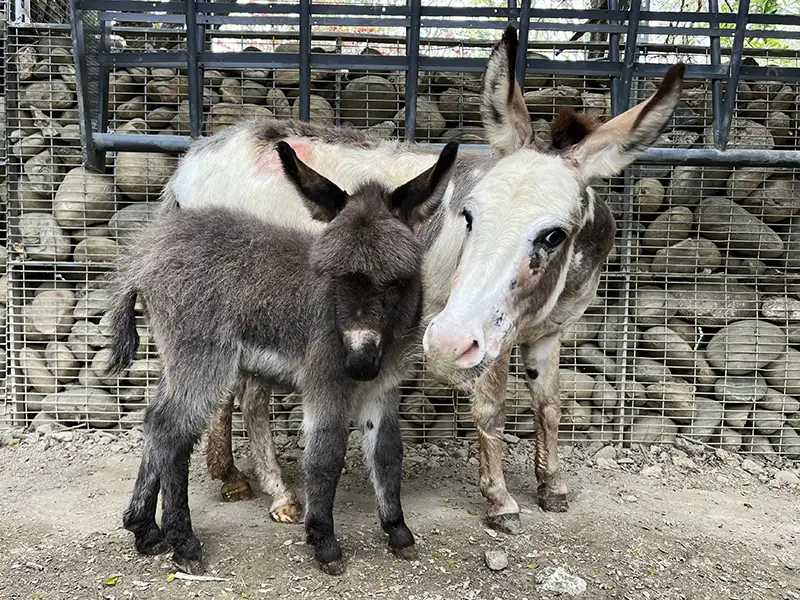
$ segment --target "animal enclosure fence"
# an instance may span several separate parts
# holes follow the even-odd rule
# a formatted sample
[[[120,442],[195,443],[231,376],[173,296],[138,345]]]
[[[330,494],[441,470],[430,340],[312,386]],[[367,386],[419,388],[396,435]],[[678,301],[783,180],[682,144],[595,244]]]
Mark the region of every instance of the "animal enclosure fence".
[[[597,186],[617,217],[618,238],[595,301],[565,336],[561,368],[564,440],[668,442],[681,435],[730,450],[800,458],[800,151],[798,144],[800,16],[748,14],[748,2],[740,2],[738,14],[722,13],[714,0],[699,13],[679,12],[667,3],[646,7],[634,0],[623,11],[616,0],[603,10],[532,7],[530,2],[458,2],[310,3],[142,2],[138,0],[72,0],[72,30],[61,3],[18,1],[7,29],[6,90],[8,166],[8,414],[14,423],[57,421],[94,428],[127,427],[139,422],[160,368],[141,317],[142,348],[131,368],[118,379],[103,376],[108,338],[104,277],[134,228],[151,216],[159,194],[192,136],[212,134],[245,117],[302,118],[328,125],[348,123],[386,137],[397,136],[435,144],[458,138],[467,144],[485,145],[478,106],[480,75],[491,47],[509,22],[519,27],[522,52],[516,66],[537,135],[548,136],[547,122],[564,107],[606,118],[647,97],[668,65],[682,59],[688,66],[683,101],[658,145],[621,177]],[[426,441],[475,435],[467,399],[436,380],[421,363],[405,385],[401,410],[407,441]],[[533,437],[533,416],[519,356],[514,355],[507,391],[507,433],[522,438]],[[295,434],[301,421],[298,398],[287,390],[276,390],[271,401],[278,433]],[[593,38],[571,40],[575,31]]]

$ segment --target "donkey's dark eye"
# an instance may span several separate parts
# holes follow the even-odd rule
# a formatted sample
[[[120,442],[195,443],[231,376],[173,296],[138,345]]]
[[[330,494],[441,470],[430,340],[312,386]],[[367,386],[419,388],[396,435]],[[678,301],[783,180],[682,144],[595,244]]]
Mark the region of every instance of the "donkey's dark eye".
[[[547,249],[552,251],[553,250],[566,240],[567,236],[566,232],[560,228],[555,228],[544,232],[538,236],[537,242],[543,245]]]
[[[473,219],[472,215],[467,209],[463,209],[462,212],[462,216],[465,218],[467,231],[471,231],[472,229],[472,225]]]

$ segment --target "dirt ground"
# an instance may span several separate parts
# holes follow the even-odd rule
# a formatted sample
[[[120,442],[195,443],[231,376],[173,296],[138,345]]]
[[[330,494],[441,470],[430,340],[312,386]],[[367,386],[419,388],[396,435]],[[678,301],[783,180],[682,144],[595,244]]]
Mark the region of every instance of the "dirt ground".
[[[0,599],[186,598],[351,599],[367,598],[421,600],[507,600],[557,597],[536,584],[536,573],[548,567],[562,567],[587,583],[585,599],[800,599],[800,493],[798,464],[767,464],[687,445],[683,450],[656,447],[613,450],[600,446],[562,449],[563,465],[573,492],[569,513],[547,515],[536,506],[530,443],[509,443],[506,464],[510,488],[523,509],[524,533],[514,537],[487,531],[480,518],[486,505],[476,486],[475,446],[461,441],[408,447],[403,495],[407,522],[417,536],[420,560],[405,563],[388,552],[374,513],[372,491],[357,451],[351,451],[336,501],[337,532],[350,561],[344,575],[336,579],[318,571],[303,540],[302,525],[281,525],[268,520],[269,498],[262,494],[248,502],[227,505],[218,499],[218,483],[209,479],[199,451],[193,460],[190,498],[195,531],[203,543],[209,574],[225,581],[200,582],[177,579],[169,556],[146,557],[135,554],[131,535],[121,529],[121,515],[132,487],[141,448],[140,433],[51,432],[46,434],[16,432],[13,443],[0,449]],[[301,452],[294,442],[286,439],[282,460],[289,474],[297,481]],[[500,572],[487,569],[484,552],[494,549],[505,551],[509,565]],[[238,448],[239,464],[250,470],[245,447]]]

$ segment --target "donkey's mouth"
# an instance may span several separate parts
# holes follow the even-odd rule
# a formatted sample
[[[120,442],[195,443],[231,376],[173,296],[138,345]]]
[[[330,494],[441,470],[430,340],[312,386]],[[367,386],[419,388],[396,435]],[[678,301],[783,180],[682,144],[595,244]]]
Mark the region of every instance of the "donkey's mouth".
[[[443,366],[429,360],[428,366],[434,375],[443,382],[451,386],[459,392],[466,394],[471,394],[474,390],[479,379],[485,374],[496,360],[485,357],[479,364],[467,369],[441,368]]]

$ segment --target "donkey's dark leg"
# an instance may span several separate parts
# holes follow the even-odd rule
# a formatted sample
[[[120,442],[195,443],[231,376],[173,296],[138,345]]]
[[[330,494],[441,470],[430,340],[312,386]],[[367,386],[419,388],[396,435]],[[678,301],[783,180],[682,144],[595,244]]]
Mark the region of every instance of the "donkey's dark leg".
[[[123,515],[123,526],[135,535],[135,546],[138,552],[145,554],[159,554],[168,550],[169,546],[164,540],[164,535],[157,525],[155,520],[160,484],[160,463],[156,458],[150,432],[153,416],[150,409],[146,413],[144,429],[145,440],[142,458],[137,477],[129,504]],[[165,401],[166,387],[162,380],[157,386],[152,405]]]
[[[546,511],[563,512],[568,509],[567,486],[560,472],[558,454],[558,428],[561,416],[559,381],[559,365],[560,343],[556,337],[540,341],[534,344],[521,346],[522,356],[526,371],[527,384],[533,398],[536,436],[535,445],[535,471],[539,483],[538,492],[540,506]]]
[[[277,522],[288,523],[300,522],[302,514],[302,507],[293,489],[285,481],[278,459],[270,427],[269,400],[270,388],[262,383],[257,377],[247,375],[242,389],[242,410],[246,427],[250,438],[250,447],[262,488],[273,500],[269,510],[271,518]]]
[[[409,560],[417,558],[414,536],[405,523],[401,503],[401,493],[403,446],[399,424],[398,408],[400,399],[398,389],[388,391],[377,397],[366,400],[360,414],[359,421],[363,433],[362,444],[363,452],[369,468],[372,481],[375,490],[378,515],[383,529],[389,536],[389,545],[393,552],[402,558]]]
[[[306,541],[313,546],[315,559],[320,563],[323,571],[333,575],[341,574],[344,570],[342,551],[334,532],[333,509],[337,485],[343,468],[347,445],[348,432],[347,405],[343,398],[331,398],[329,394],[313,397],[308,393],[304,393],[304,428],[307,438],[304,460],[307,502],[305,519]]]
[[[509,356],[506,355],[497,360],[494,364],[477,382],[473,398],[472,410],[478,432],[479,452],[479,485],[481,492],[491,503],[486,513],[487,522],[491,528],[510,534],[518,534],[521,530],[518,505],[507,489],[503,473],[502,460],[505,444],[503,436],[505,421],[505,401]]]
[[[226,400],[215,412],[208,429],[208,440],[206,450],[207,467],[212,479],[222,480],[221,493],[223,501],[232,502],[253,498],[252,490],[246,476],[235,467],[233,455],[231,434],[233,406],[236,393],[235,391],[228,396]]]

